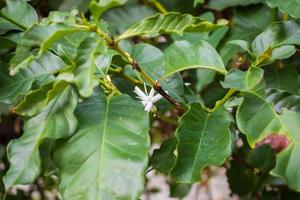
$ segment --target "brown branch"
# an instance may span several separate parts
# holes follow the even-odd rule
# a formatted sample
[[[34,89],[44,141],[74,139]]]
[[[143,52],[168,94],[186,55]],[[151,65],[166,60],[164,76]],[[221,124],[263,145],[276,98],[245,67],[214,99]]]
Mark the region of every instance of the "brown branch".
[[[133,69],[137,70],[143,78],[144,80],[148,81],[157,92],[161,95],[175,107],[181,114],[185,112],[185,108],[178,102],[174,99],[166,92],[163,90],[158,80],[153,80],[140,66],[137,61],[132,58],[131,57],[127,52],[122,50],[119,46],[119,45],[115,43],[110,43],[113,44],[112,47],[114,49],[122,55],[127,61],[131,66],[132,64]]]

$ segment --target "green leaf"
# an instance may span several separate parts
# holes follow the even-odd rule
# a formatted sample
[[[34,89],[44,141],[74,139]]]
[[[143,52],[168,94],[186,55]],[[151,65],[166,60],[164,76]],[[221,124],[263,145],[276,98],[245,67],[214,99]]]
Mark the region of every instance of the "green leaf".
[[[252,42],[258,34],[259,35],[272,21],[272,10],[268,6],[260,5],[251,5],[253,6],[244,8],[242,7],[236,7],[234,10],[234,15],[232,19],[232,27],[228,35],[227,41],[236,40],[244,40],[248,42]],[[227,42],[221,48],[220,53],[222,57],[225,64],[239,51],[239,48]]]
[[[274,8],[278,7],[283,13],[287,13],[293,17],[296,18],[300,18],[300,2],[297,0],[282,1],[280,0],[267,0],[268,5],[273,8]]]
[[[275,169],[271,171],[271,173],[277,176],[281,177],[286,181],[290,188],[291,188],[299,192],[300,192],[300,175],[299,171],[300,165],[300,137],[299,133],[300,127],[300,113],[298,113],[291,111],[286,111],[282,114],[280,118],[287,128],[289,132],[292,142],[289,146],[277,155],[277,161]]]
[[[71,33],[66,35],[54,43],[52,48],[50,49],[53,50],[58,56],[59,54],[60,58],[64,60],[64,62],[68,64],[68,65],[72,65],[74,62],[77,55],[78,48],[79,46],[82,42],[88,35],[88,33],[84,32],[74,32],[76,33]]]
[[[40,57],[46,50],[50,48],[52,44],[64,36],[70,33],[78,32],[82,31],[86,31],[86,29],[81,27],[71,25],[59,22],[60,23],[53,23],[45,25],[46,24],[38,24],[33,26],[25,32],[25,33],[18,44],[15,55],[12,59],[10,63],[11,63],[11,74],[15,74],[22,68],[26,68],[29,62]],[[40,50],[37,56],[32,55],[32,50],[36,48]]]
[[[52,79],[51,75],[66,66],[64,63],[59,57],[54,54],[49,52],[45,52],[41,57],[35,60],[30,60],[27,65],[26,69],[22,69],[15,75],[11,77],[5,73],[0,71],[0,76],[1,80],[0,85],[0,102],[7,103],[14,103],[17,101],[17,97],[24,94],[29,91],[33,83],[37,80],[43,78]]]
[[[1,35],[6,33],[7,32],[11,30],[22,30],[21,28],[12,23],[1,17],[1,14],[0,17],[0,33]]]
[[[282,90],[292,93],[296,94],[300,94],[299,93],[298,89],[300,85],[300,81],[298,73],[295,67],[288,64],[284,64],[284,67],[276,66],[276,65],[268,67],[264,69],[265,73],[265,77],[266,83],[267,88]]]
[[[88,10],[90,1],[80,0],[75,1],[71,0],[53,0],[49,2],[49,6],[51,10],[68,11],[73,10],[71,9],[76,9],[80,12],[86,12]]]
[[[126,5],[119,8],[117,8],[110,10],[103,15],[103,19],[108,22],[110,26],[109,25],[110,30],[119,34],[125,31],[131,26],[138,21],[139,21],[147,17],[154,15],[156,12],[148,6],[138,4],[136,5]]]
[[[182,199],[180,198],[184,198],[189,192],[192,186],[192,184],[181,183],[171,182],[170,185],[170,197],[177,198],[175,197]]]
[[[20,73],[13,77],[11,77],[7,74],[2,71],[0,71],[0,101],[1,103],[12,104],[17,100],[16,98],[20,95],[24,94],[30,89],[33,82],[33,80],[31,79],[27,79]]]
[[[207,85],[213,82],[216,73],[213,70],[204,68],[200,68],[196,70],[197,81],[196,88],[197,92],[203,91],[201,90]]]
[[[97,68],[99,72],[103,74],[107,74],[109,69],[111,65],[112,60],[115,55],[117,55],[117,52],[113,50],[109,49],[107,51],[102,54],[98,56],[97,57],[95,61],[96,65]]]
[[[26,121],[24,128],[24,133],[22,137],[16,140],[11,141],[8,147],[8,158],[10,163],[10,167],[4,178],[4,182],[7,189],[16,184],[27,184],[33,182],[41,172],[41,160],[39,152],[39,145],[46,139],[57,139],[70,136],[75,131],[76,127],[77,121],[73,113],[77,104],[77,98],[71,87],[67,87],[61,94],[51,101],[45,109],[40,113]]]
[[[111,8],[118,6],[120,6],[126,3],[128,1],[126,0],[92,0],[90,3],[90,10],[93,16],[94,21],[98,21],[99,17],[106,11]]]
[[[277,154],[276,166],[272,173],[277,176],[284,178],[287,182],[289,186],[295,190],[300,191],[300,184],[299,180],[300,174],[298,173],[299,165],[299,151],[300,147],[299,143],[300,139],[299,134],[300,114],[292,111],[284,110],[282,115],[277,114],[273,109],[272,105],[268,103],[261,98],[253,95],[246,94],[243,102],[238,109],[236,118],[238,126],[242,133],[246,134],[248,141],[252,147],[258,142],[262,140],[269,135],[283,135],[289,142],[288,146],[283,149],[282,151]]]
[[[185,32],[206,32],[214,30],[227,24],[227,21],[221,20],[218,24],[214,24],[208,21],[201,20],[201,19],[188,14],[172,13],[173,12],[165,14],[158,14],[142,20],[138,22],[118,37],[117,41],[131,37],[139,35],[149,35],[151,36],[159,34],[170,33],[175,33],[181,35]]]
[[[186,41],[176,41],[169,47],[165,51],[165,57],[164,61],[165,65],[165,70],[163,78],[165,78],[176,72],[188,69],[199,68],[211,69],[216,71],[222,74],[226,74],[227,72],[224,66],[223,62],[221,58],[217,52],[209,43],[202,40],[196,44],[192,44]]]
[[[228,7],[239,6],[246,6],[250,4],[262,3],[264,1],[262,0],[210,0],[208,5],[209,5],[210,8],[218,10],[222,10]]]
[[[231,134],[229,128],[232,118],[226,110],[222,108],[211,114],[206,113],[199,103],[194,103],[190,105],[188,112],[183,115],[180,120],[180,124],[176,132],[179,141],[177,148],[178,155],[176,164],[171,173],[172,178],[178,182],[185,182],[187,183],[199,181],[202,169],[208,165],[221,165],[231,153]]]
[[[147,156],[150,140],[148,135],[149,127],[149,122],[148,113],[144,112],[142,104],[135,101],[127,95],[119,95],[106,98],[102,93],[97,92],[96,94],[82,103],[77,110],[77,116],[80,123],[76,133],[67,141],[62,144],[55,154],[55,158],[61,173],[60,189],[63,199],[136,199],[143,190],[144,186],[144,171],[147,166],[148,159]]]
[[[195,8],[198,4],[202,4],[206,1],[204,0],[194,0],[194,6]]]
[[[228,74],[225,77],[224,81],[222,82],[221,83],[224,88],[232,88],[236,89],[240,91],[252,92],[260,95],[264,95],[264,82],[263,78],[264,72],[261,68],[252,67],[245,72],[238,69],[234,69],[230,70]]]
[[[16,112],[21,115],[32,116],[43,110],[52,99],[65,90],[65,89],[68,85],[68,83],[61,81],[57,81],[59,82],[51,82],[41,86],[40,88],[32,91],[27,94],[23,100],[19,103],[15,109]]]
[[[97,58],[100,54],[105,52],[106,48],[105,47],[104,41],[98,37],[87,37],[80,45],[77,50],[76,65],[74,72],[74,80],[76,85],[77,85],[80,95],[84,97],[88,97],[92,95],[94,87],[95,87],[99,84],[99,80],[98,79],[95,75]]]
[[[251,192],[255,191],[255,187],[257,184],[259,177],[253,174],[253,172],[249,170],[244,166],[235,160],[230,161],[230,167],[227,171],[226,173],[228,180],[229,185],[232,192],[232,193],[237,194],[240,196],[244,196],[250,193]]]
[[[251,46],[252,51],[256,57],[263,56],[270,48],[272,51],[271,57],[268,59],[272,60],[286,58],[292,55],[295,51],[290,45],[295,45],[300,44],[300,26],[296,22],[290,21],[284,22],[276,22],[269,26],[266,30],[256,37]]]
[[[286,129],[282,123],[277,113],[273,110],[273,106],[270,103],[266,102],[264,98],[257,95],[248,93],[249,94],[244,94],[244,100],[242,104],[238,108],[236,116],[238,128],[240,129],[242,133],[246,134],[248,142],[249,142],[250,146],[254,147],[255,143],[260,141],[268,135],[268,134],[285,133]]]
[[[173,34],[171,35],[172,39],[176,41],[179,40],[185,40],[191,43],[197,42],[201,40],[204,40],[209,42],[210,38],[209,32],[186,32],[182,34],[184,35]],[[207,21],[214,22],[215,21],[215,17],[213,12],[208,11],[206,12],[205,12],[199,16],[198,17],[199,19]],[[215,32],[219,31],[219,30],[224,28],[228,28],[227,25],[216,30]],[[217,34],[221,37],[223,35],[221,34]]]
[[[1,16],[16,25],[20,28],[24,30],[30,27],[35,23],[38,22],[38,16],[35,10],[24,0],[6,0],[7,5],[1,10],[0,15]]]
[[[184,98],[182,96],[184,91],[182,78],[179,73],[176,73],[169,77],[163,80],[160,80],[162,76],[163,76],[164,72],[164,56],[163,52],[159,49],[155,47],[148,44],[144,44],[140,44],[134,45],[132,49],[132,52],[129,52],[130,54],[139,64],[146,72],[148,74],[155,80],[159,80],[161,85],[164,90],[168,91],[168,94],[175,99],[181,102],[185,102]],[[130,71],[133,72],[133,70]]]
[[[150,163],[155,170],[162,173],[167,173],[171,170],[174,165],[176,161],[176,157],[174,154],[174,153],[177,143],[178,142],[176,137],[173,137],[167,140],[162,143],[159,149],[155,149],[152,156],[150,160]]]
[[[241,48],[242,50],[248,52],[251,56],[252,54],[250,49],[250,45],[247,41],[243,40],[232,40],[227,43],[229,44],[235,45]]]
[[[261,171],[262,172],[267,174],[275,167],[276,161],[276,155],[274,151],[270,146],[266,145],[262,145],[254,149],[249,156],[248,161],[249,159],[249,164],[255,167]]]
[[[285,109],[286,109],[297,112],[300,112],[300,96],[282,90],[272,89],[268,89],[266,95],[266,100],[274,105],[274,108],[277,113],[282,113],[284,108]]]
[[[234,96],[236,97],[232,97],[225,102],[224,105],[225,108],[228,109],[230,108],[239,106],[243,101],[243,97],[238,97]]]

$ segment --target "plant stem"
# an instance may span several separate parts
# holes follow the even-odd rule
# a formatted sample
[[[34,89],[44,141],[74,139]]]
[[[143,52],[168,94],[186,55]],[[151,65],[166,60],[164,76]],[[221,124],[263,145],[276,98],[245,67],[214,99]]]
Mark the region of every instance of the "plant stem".
[[[114,44],[113,48],[122,55],[133,68],[138,71],[143,78],[145,80],[150,83],[155,90],[166,99],[177,109],[181,112],[185,112],[185,110],[181,105],[180,103],[175,100],[170,96],[162,89],[160,84],[157,80],[153,80],[140,66],[127,52],[122,50],[119,46],[118,44]]]
[[[284,13],[283,18],[284,21],[288,21],[289,20],[289,16],[288,13]]]
[[[106,40],[109,46],[119,53],[120,53],[121,56],[125,58],[130,65],[136,70],[137,70],[145,81],[149,82],[150,85],[161,95],[167,100],[178,110],[182,113],[186,111],[185,110],[181,105],[181,104],[174,99],[165,92],[161,87],[160,83],[156,80],[152,79],[140,66],[126,51],[122,50],[118,44],[104,32],[98,28],[96,28],[96,25],[90,24],[92,25],[87,25],[89,26],[89,30],[92,31],[96,32],[100,37]]]
[[[164,14],[168,13],[167,9],[159,2],[156,0],[149,0],[149,3],[154,6],[157,10],[163,14]]]
[[[222,99],[216,102],[215,106],[211,109],[206,109],[211,113],[215,111],[222,106],[223,106],[226,101],[236,92],[237,92],[237,90],[232,88],[231,88]]]

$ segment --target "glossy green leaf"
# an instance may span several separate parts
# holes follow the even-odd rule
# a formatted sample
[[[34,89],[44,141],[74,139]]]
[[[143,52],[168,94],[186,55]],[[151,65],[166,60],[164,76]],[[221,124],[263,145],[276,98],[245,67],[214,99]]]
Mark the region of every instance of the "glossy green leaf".
[[[165,14],[158,14],[148,18],[143,19],[131,27],[126,31],[122,34],[121,34],[117,40],[121,40],[127,38],[139,35],[154,35],[168,33],[175,33],[181,35],[185,32],[206,32],[214,30],[218,28],[227,24],[227,21],[221,20],[218,24],[214,24],[208,21],[201,20],[201,19],[188,14],[172,13],[173,12]]]
[[[49,3],[49,8],[50,6],[52,10],[67,11],[71,11],[69,10],[76,9],[80,11],[78,12],[86,12],[88,10],[90,1],[80,0],[75,1],[71,0],[51,0]]]
[[[164,65],[165,70],[163,78],[165,78],[176,72],[188,69],[199,68],[211,69],[222,74],[226,74],[227,72],[224,66],[223,62],[221,58],[215,49],[208,43],[203,40],[195,44],[192,44],[186,41],[176,41],[169,47],[165,51],[165,57],[164,61],[165,67]]]
[[[159,49],[151,45],[147,44],[138,44],[134,46],[133,46],[131,54],[132,56],[147,73],[148,74],[155,80],[159,80],[161,85],[164,90],[168,91],[168,94],[174,98],[175,99],[181,102],[185,102],[184,98],[183,97],[183,82],[182,78],[179,73],[174,73],[172,77],[171,75],[170,77],[163,80],[160,80],[162,76],[163,76],[164,72],[164,56],[163,52]]]
[[[286,128],[281,122],[278,114],[274,111],[273,106],[269,103],[265,101],[265,99],[254,94],[244,94],[244,99],[243,103],[239,106],[236,117],[237,121],[238,128],[240,129],[242,133],[246,134],[249,144],[253,147],[256,142],[260,141],[264,138],[269,134],[284,133],[286,132]]]
[[[239,128],[247,137],[249,144],[253,146],[264,138],[269,135],[283,135],[288,139],[289,143],[287,147],[277,154],[276,166],[272,173],[276,175],[285,179],[290,187],[298,191],[300,190],[299,179],[300,174],[298,173],[299,165],[299,156],[298,152],[300,147],[299,144],[299,130],[300,118],[300,114],[292,111],[284,110],[282,115],[280,115],[275,112],[271,103],[266,102],[265,100],[257,96],[247,94],[245,97],[243,102],[238,109],[237,114],[237,123]]]
[[[298,94],[299,94],[299,90],[298,89],[300,85],[300,81],[298,73],[295,67],[284,63],[284,67],[280,67],[276,65],[271,66],[264,69],[265,73],[264,78],[265,76],[266,84],[267,88],[274,89],[283,90],[291,93]]]
[[[291,55],[295,52],[289,45],[295,45],[300,44],[300,38],[299,34],[300,30],[300,25],[299,25],[295,22],[291,21],[287,21],[285,22],[278,22],[274,23],[267,28],[266,30],[256,37],[251,46],[252,52],[253,50],[254,55],[258,57],[263,55],[269,49],[273,50],[272,51],[271,58],[274,57],[273,60],[278,57],[279,58],[285,58]],[[284,48],[283,50],[281,49]]]
[[[231,97],[231,98],[227,100],[224,104],[224,107],[227,109],[234,107],[236,107],[240,105],[243,101],[243,97]]]
[[[300,112],[300,96],[282,90],[272,89],[268,89],[266,95],[266,100],[274,105],[274,108],[277,113],[282,113],[284,108],[292,111]]]
[[[250,49],[250,45],[247,41],[243,40],[232,40],[227,43],[230,44],[235,45],[239,47],[244,51],[248,52],[250,55],[252,54]]]
[[[181,35],[175,34],[173,34],[171,35],[173,40],[177,41],[178,40],[185,40],[191,43],[197,42],[201,40],[209,41],[210,37],[210,36],[209,32],[186,32]],[[197,17],[203,20],[213,22],[216,20],[213,12],[208,11],[206,12]],[[223,28],[228,28],[225,26],[215,30],[217,31]]]
[[[196,6],[200,4],[202,4],[206,1],[204,0],[194,0],[194,6]]]
[[[59,23],[53,23],[45,25],[46,24],[38,24],[33,26],[27,30],[22,38],[18,44],[15,55],[11,61],[11,73],[16,74],[19,70],[28,66],[28,63],[35,59],[39,58],[40,55],[36,56],[32,55],[32,50],[35,48],[39,48],[39,54],[44,52],[51,47],[52,44],[67,34],[82,31],[86,31],[86,29],[81,27],[66,24],[61,22]]]
[[[176,157],[174,154],[174,153],[177,143],[178,142],[176,137],[173,137],[167,140],[162,143],[159,149],[155,149],[152,156],[150,160],[150,163],[155,170],[162,173],[167,173],[171,170],[174,165],[176,161]]]
[[[17,113],[21,115],[32,116],[43,110],[47,105],[50,101],[62,92],[63,92],[68,85],[66,82],[61,81],[59,82],[51,82],[41,86],[40,88],[32,91],[27,94],[23,100],[19,103],[15,109]]]
[[[231,153],[231,134],[229,128],[232,118],[226,110],[222,108],[211,114],[206,113],[199,103],[194,103],[190,105],[189,110],[181,117],[179,126],[176,131],[176,135],[179,139],[177,149],[178,155],[176,164],[171,173],[171,177],[178,182],[187,182],[187,183],[199,181],[200,179],[202,169],[208,165],[221,165]]]
[[[27,184],[33,182],[41,172],[41,160],[39,152],[39,145],[46,139],[57,139],[70,136],[75,131],[76,127],[77,121],[73,113],[77,104],[77,98],[72,89],[73,88],[67,87],[61,94],[51,101],[47,107],[40,113],[31,118],[25,122],[24,133],[22,137],[11,142],[8,147],[8,158],[10,163],[10,167],[4,178],[4,182],[7,189],[16,184]]]
[[[250,164],[258,169],[262,172],[264,173],[268,173],[275,167],[276,163],[276,156],[275,152],[270,146],[266,145],[262,145],[254,149],[250,154],[248,158]]]
[[[35,10],[24,0],[6,0],[7,5],[1,10],[0,15],[1,16],[6,19],[13,22],[15,24],[21,29],[26,29],[33,25],[34,23],[38,22],[38,16]]]
[[[175,197],[180,198],[184,198],[189,192],[192,186],[192,184],[182,183],[171,182],[170,185],[170,197],[177,198]]]
[[[268,5],[273,8],[274,8],[278,7],[283,13],[287,13],[293,17],[296,18],[300,18],[300,2],[297,0],[282,1],[280,0],[267,0]]]
[[[253,92],[257,94],[263,95],[264,93],[264,82],[263,78],[264,72],[261,68],[252,67],[246,71],[242,71],[238,69],[234,69],[230,71],[229,72],[225,78],[223,82],[221,82],[222,86],[225,88],[232,88],[236,89],[240,91]]]
[[[222,10],[228,7],[237,6],[246,6],[250,4],[262,3],[264,1],[262,0],[210,0],[208,5],[209,5],[210,8],[218,10]]]
[[[196,89],[199,93],[204,87],[212,82],[213,82],[213,81],[215,77],[215,73],[216,75],[215,71],[214,71],[210,69],[200,68],[201,69],[197,69],[196,74],[197,78],[197,82]]]
[[[12,23],[1,17],[0,18],[0,33],[1,35],[6,33],[11,30],[22,30],[21,28]]]
[[[84,97],[88,97],[92,95],[94,87],[96,87],[99,83],[99,81],[95,75],[96,69],[96,62],[97,56],[98,56],[105,51],[105,45],[103,40],[97,37],[96,38],[92,37],[88,37],[82,42],[78,48],[77,52],[77,56],[75,62],[76,62],[76,66],[74,72],[74,79],[79,91],[80,95]]]
[[[268,6],[260,5],[253,5],[245,8],[241,7],[237,7],[233,10],[235,11],[232,20],[232,24],[231,22],[232,27],[229,32],[227,41],[238,40],[244,40],[250,43],[255,39],[257,35],[264,31],[269,25],[272,21],[272,10]],[[238,52],[239,52],[239,48],[227,42],[221,47],[220,54],[222,57],[225,64]]]
[[[4,103],[14,103],[17,101],[17,97],[24,94],[29,91],[31,87],[34,82],[45,77],[49,80],[53,73],[55,73],[61,69],[65,66],[64,62],[56,55],[49,52],[45,52],[41,57],[35,60],[29,61],[27,66],[25,69],[21,69],[17,74],[11,77],[7,74],[3,72],[0,72],[0,76],[1,80],[0,85],[0,101]]]
[[[33,80],[29,79],[27,79],[20,73],[13,77],[10,77],[9,75],[2,71],[0,71],[0,102],[2,103],[11,104],[16,102],[18,96],[26,93],[30,89],[33,82]]]
[[[78,48],[79,46],[86,37],[88,37],[88,33],[84,32],[74,32],[76,33],[71,33],[66,35],[60,39],[56,41],[53,45],[51,49],[52,50],[62,59],[63,59],[66,64],[72,65],[77,55]]]
[[[109,25],[110,30],[119,34],[125,31],[131,26],[135,23],[147,17],[154,15],[156,12],[148,6],[137,4],[135,5],[125,5],[119,8],[116,8],[108,11],[103,15],[103,19],[108,22],[110,26]]]
[[[106,98],[102,93],[96,92],[96,94],[82,103],[77,110],[77,116],[80,123],[76,133],[67,141],[62,144],[55,154],[55,159],[60,170],[60,190],[64,199],[70,199],[75,200],[84,199],[88,200],[101,199],[136,199],[142,191],[144,186],[144,171],[147,165],[148,160],[147,155],[150,141],[148,136],[149,126],[149,121],[148,114],[144,110],[142,104],[135,101],[127,95],[119,95]]]
[[[255,187],[258,181],[258,177],[257,176],[253,174],[253,172],[247,169],[241,164],[237,161],[234,160],[230,162],[230,167],[227,171],[226,173],[228,180],[229,186],[232,193],[236,194],[242,197],[250,193],[255,190]]]
[[[120,6],[126,3],[128,1],[126,0],[92,0],[90,3],[90,10],[92,14],[95,21],[97,21],[102,14],[109,9],[118,6]]]
[[[291,139],[291,144],[285,149],[277,155],[277,161],[276,166],[274,170],[272,170],[272,174],[281,177],[286,181],[290,188],[291,188],[299,192],[300,192],[300,175],[299,171],[300,165],[300,136],[299,132],[300,128],[300,113],[298,113],[291,111],[285,111],[281,116],[280,118],[282,121],[286,126],[289,132]]]

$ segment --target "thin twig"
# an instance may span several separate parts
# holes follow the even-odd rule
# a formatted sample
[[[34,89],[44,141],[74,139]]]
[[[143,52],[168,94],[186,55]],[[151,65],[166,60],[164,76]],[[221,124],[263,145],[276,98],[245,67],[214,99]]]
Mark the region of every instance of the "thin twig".
[[[211,109],[206,108],[206,109],[208,112],[212,113],[225,104],[228,99],[236,92],[238,91],[235,89],[230,89],[222,99],[216,102],[215,106]]]
[[[157,10],[163,14],[164,14],[168,13],[167,9],[159,2],[156,0],[148,0],[149,4],[156,8]]]
[[[132,58],[127,52],[121,49],[117,42],[115,42],[114,38],[109,37],[108,35],[99,28],[98,28],[96,24],[89,23],[85,23],[85,27],[87,27],[89,31],[94,32],[95,32],[102,38],[106,41],[108,46],[112,48],[119,53],[120,53],[121,56],[125,58],[129,64],[133,67],[133,69],[137,70],[144,80],[150,83],[155,90],[173,105],[180,113],[184,113],[185,112],[185,108],[181,106],[181,104],[174,99],[165,92],[161,87],[160,83],[156,80],[152,79],[140,66],[137,62],[137,61]]]
[[[127,52],[122,50],[116,42],[112,48],[113,48],[122,55],[133,68],[138,71],[143,78],[145,80],[150,83],[155,90],[173,105],[176,109],[182,113],[186,111],[185,110],[181,105],[181,104],[174,99],[167,93],[163,90],[160,84],[157,80],[153,80],[140,66]]]

